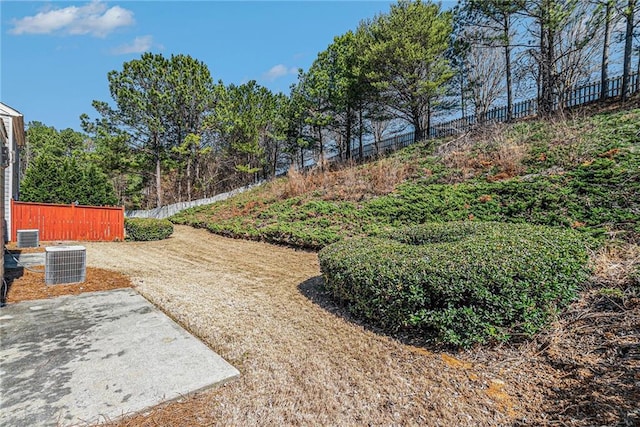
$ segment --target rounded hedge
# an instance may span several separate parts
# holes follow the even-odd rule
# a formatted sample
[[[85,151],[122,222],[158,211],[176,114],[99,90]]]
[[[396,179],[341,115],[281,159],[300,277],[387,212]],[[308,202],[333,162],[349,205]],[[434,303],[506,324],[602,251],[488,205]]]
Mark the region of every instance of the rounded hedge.
[[[530,336],[542,328],[559,309],[575,299],[578,287],[588,278],[586,247],[576,232],[568,230],[522,224],[467,222],[433,223],[401,229],[374,237],[349,239],[331,245],[318,252],[327,290],[337,299],[345,303],[353,314],[380,328],[393,333],[401,331],[418,333],[431,340],[463,347],[495,340],[505,341],[514,336]]]
[[[165,219],[145,218],[125,218],[125,228],[127,239],[135,241],[150,241],[166,239],[173,233],[173,225],[170,221]]]

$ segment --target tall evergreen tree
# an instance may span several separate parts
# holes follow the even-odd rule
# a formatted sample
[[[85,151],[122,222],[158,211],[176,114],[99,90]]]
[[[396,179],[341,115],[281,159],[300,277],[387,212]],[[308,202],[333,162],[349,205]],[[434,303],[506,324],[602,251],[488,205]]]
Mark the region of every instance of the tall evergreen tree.
[[[253,81],[237,86],[232,84],[226,87],[220,84],[217,89],[218,97],[218,104],[210,126],[218,132],[220,141],[224,142],[225,152],[233,162],[234,169],[239,172],[251,175],[263,172],[263,176],[274,170],[273,164],[277,162],[278,145],[285,139],[284,130],[284,125],[281,121],[280,115],[283,104],[279,96]]]
[[[182,144],[187,134],[200,132],[205,117],[212,107],[213,93],[213,83],[208,69],[205,64],[186,55],[177,55],[167,59],[159,54],[145,53],[138,59],[124,63],[121,71],[110,71],[108,75],[110,93],[115,103],[115,109],[106,102],[94,101],[93,105],[108,125],[129,135],[129,144],[148,157],[151,161],[155,178],[156,206],[161,206],[163,201],[162,182],[162,163],[172,148]]]
[[[367,84],[362,66],[362,58],[359,51],[361,47],[356,33],[349,31],[343,35],[335,37],[327,49],[319,53],[306,76],[303,88],[306,92],[308,99],[316,101],[310,103],[310,120],[317,128],[318,141],[322,141],[322,126],[327,126],[333,129],[340,137],[342,144],[338,144],[338,148],[341,155],[348,159],[352,157],[352,142],[357,131],[360,147],[362,144],[362,115],[367,96],[371,93]],[[321,155],[323,148],[320,143]]]
[[[21,158],[25,159],[23,173],[21,180],[21,200],[46,203],[70,203],[77,202],[88,205],[114,205],[118,202],[111,183],[102,170],[92,151],[91,141],[85,134],[69,129],[59,131],[40,122],[30,122],[27,127],[25,144]]]
[[[333,123],[334,117],[330,98],[332,93],[329,84],[328,68],[322,67],[317,58],[306,73],[300,73],[298,77],[298,84],[293,90],[291,96],[294,103],[304,111],[304,124],[309,127],[310,132],[305,132],[300,143],[306,149],[318,149],[320,159],[324,156],[325,148],[325,142],[323,137],[329,125]],[[303,158],[300,162],[304,163]]]
[[[392,6],[389,14],[380,15],[370,22],[361,24],[360,30],[366,38],[364,57],[367,77],[377,90],[396,118],[404,120],[413,125],[416,139],[422,138],[429,129],[432,115],[442,99],[446,84],[454,74],[444,54],[448,48],[452,30],[452,16],[451,12],[441,10],[440,6],[429,2],[403,0]]]

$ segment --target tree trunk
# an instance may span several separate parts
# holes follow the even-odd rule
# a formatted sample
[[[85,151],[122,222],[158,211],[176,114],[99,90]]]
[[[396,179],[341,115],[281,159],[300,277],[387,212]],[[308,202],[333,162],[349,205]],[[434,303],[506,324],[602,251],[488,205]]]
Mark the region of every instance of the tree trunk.
[[[206,191],[206,189],[203,183],[202,183],[200,166],[201,162],[199,150],[196,150],[195,157],[195,168],[194,183],[200,188],[200,192],[199,193],[201,194]]]
[[[156,167],[156,207],[162,207],[162,197],[161,174],[161,166],[160,145],[158,135],[154,134],[153,138],[156,151],[155,153]]]
[[[279,154],[278,149],[278,144],[276,143],[275,145],[273,157],[273,161],[270,172],[271,177],[275,177],[276,175],[277,167],[277,163]],[[265,177],[266,180],[269,177]]]
[[[462,60],[460,63],[460,71],[459,69],[460,77],[460,85],[461,107],[461,116],[463,120],[464,120],[466,116],[465,89],[465,79],[464,66]]]
[[[628,0],[627,10],[625,14],[626,18],[625,48],[624,53],[623,77],[622,84],[622,101],[626,101],[629,95],[630,89],[629,85],[630,81],[631,67],[631,56],[633,40],[633,31],[634,11],[636,4],[636,0]]]
[[[351,126],[352,122],[351,117],[351,113],[350,109],[347,109],[346,114],[347,115],[346,120],[346,160],[351,160],[352,156],[351,149]]]
[[[360,156],[360,160],[364,160],[363,143],[363,117],[362,108],[360,108],[359,111],[359,144]]]
[[[431,118],[432,110],[431,105],[431,101],[430,99],[427,103],[427,119],[425,129],[422,130],[420,135],[420,139],[429,139],[430,135],[431,125]],[[426,130],[426,137],[424,134]]]
[[[187,161],[187,191],[187,197],[188,201],[192,201],[192,178],[191,174],[192,164],[192,159],[190,155]]]
[[[323,141],[322,134],[322,129],[319,125],[317,128],[318,134],[319,147],[320,157],[321,159],[324,155]]]
[[[157,153],[156,158],[156,207],[161,207],[162,205],[162,199],[161,178],[161,164],[159,156]]]
[[[414,127],[414,142],[419,142],[423,133],[423,130],[421,126],[420,120],[419,118],[415,118],[413,123]]]
[[[611,0],[607,0],[605,7],[606,7],[605,11],[604,36],[602,56],[601,69],[601,90],[600,99],[603,100],[607,98],[608,94],[608,73],[609,51],[610,24],[611,20],[612,3]]]
[[[303,171],[304,169],[304,148],[300,147],[300,171]]]
[[[549,115],[553,110],[553,81],[554,39],[554,32],[551,25],[550,8],[548,1],[544,1],[542,7],[540,21],[540,31],[541,35],[540,44],[540,72],[541,82],[539,106],[539,111],[541,115]]]
[[[538,109],[542,115],[549,113],[549,105],[548,101],[549,95],[549,80],[548,78],[549,74],[547,70],[547,29],[543,21],[540,25],[540,72],[537,74],[540,74],[540,100],[538,103]]]
[[[510,24],[510,15],[505,13],[504,18],[504,30],[505,44],[504,49],[505,57],[507,101],[507,115],[506,119],[508,123],[512,121],[513,106],[512,83],[511,57],[510,38],[509,34]]]

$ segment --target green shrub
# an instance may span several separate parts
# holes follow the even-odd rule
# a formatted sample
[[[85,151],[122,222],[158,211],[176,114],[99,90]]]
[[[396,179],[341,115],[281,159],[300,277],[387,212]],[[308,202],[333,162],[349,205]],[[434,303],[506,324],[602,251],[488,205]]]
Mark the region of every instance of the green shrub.
[[[494,340],[505,341],[514,336],[530,336],[542,328],[557,311],[575,298],[578,287],[588,276],[586,268],[587,255],[584,243],[574,231],[522,224],[467,222],[430,223],[380,234],[376,237],[358,238],[337,242],[320,251],[319,258],[327,290],[337,299],[345,303],[353,314],[391,333],[404,332],[420,333],[426,338],[453,345],[465,347]]]
[[[74,158],[65,157],[61,158],[44,153],[34,159],[26,170],[21,185],[20,197],[22,201],[49,203],[70,204],[76,202],[81,205],[104,206],[112,206],[118,203],[112,183],[107,176],[97,165]]]
[[[260,230],[260,236],[266,241],[272,243],[294,246],[300,248],[316,250],[340,240],[339,228],[328,223],[323,224],[318,221],[303,221],[301,222],[281,223],[272,225],[265,227]]]
[[[170,221],[165,219],[143,218],[125,218],[125,228],[127,239],[135,241],[149,241],[167,239],[173,232],[173,225]]]
[[[481,221],[528,223],[551,226],[576,227],[593,238],[602,238],[607,231],[624,232],[623,238],[629,241],[636,241],[640,235],[638,212],[640,208],[640,198],[636,197],[640,190],[640,155],[622,150],[615,161],[605,158],[599,158],[562,175],[552,176],[540,176],[525,180],[518,178],[497,182],[469,182],[455,185],[410,183],[401,184],[395,193],[374,199],[364,205],[364,212],[370,217],[392,225],[409,225],[430,222],[459,221],[471,218]]]

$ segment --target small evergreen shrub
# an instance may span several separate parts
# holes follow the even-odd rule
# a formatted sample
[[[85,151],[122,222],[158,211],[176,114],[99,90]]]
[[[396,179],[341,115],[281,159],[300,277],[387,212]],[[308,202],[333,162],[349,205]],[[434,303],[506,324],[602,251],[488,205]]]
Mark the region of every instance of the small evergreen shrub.
[[[413,332],[443,343],[464,347],[492,341],[505,341],[514,336],[531,336],[548,323],[552,316],[576,297],[577,289],[588,277],[586,247],[576,232],[535,225],[477,222],[453,222],[449,223],[431,223],[380,233],[374,237],[346,239],[328,246],[318,253],[327,290],[337,299],[343,302],[353,314],[389,332]]]
[[[168,238],[173,232],[173,225],[170,221],[165,219],[145,218],[125,218],[125,228],[127,239],[135,241],[145,241],[162,240]]]

